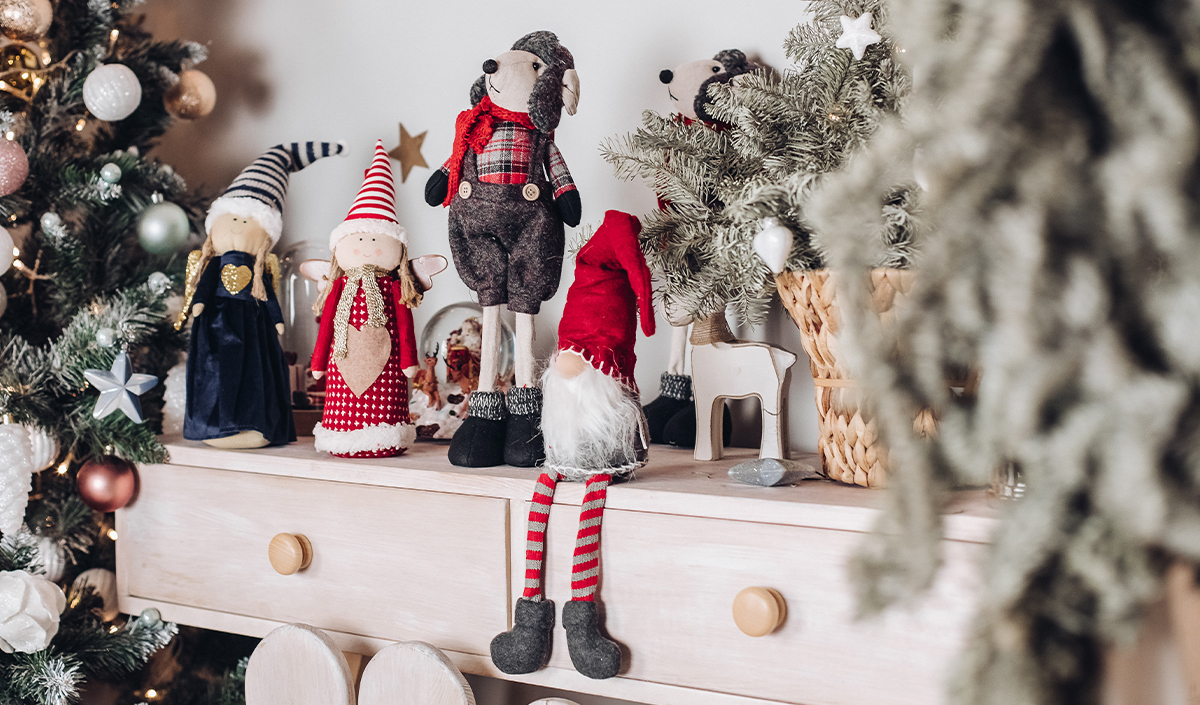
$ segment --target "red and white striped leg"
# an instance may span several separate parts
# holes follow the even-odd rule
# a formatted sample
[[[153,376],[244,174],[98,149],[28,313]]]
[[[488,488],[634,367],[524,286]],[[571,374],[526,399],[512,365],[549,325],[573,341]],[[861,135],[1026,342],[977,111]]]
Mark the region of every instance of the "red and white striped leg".
[[[603,514],[608,486],[612,480],[609,474],[599,474],[588,478],[585,495],[581,510],[572,570],[572,600],[594,601],[600,573],[600,544]]]
[[[536,602],[541,601],[544,596],[542,585],[542,575],[544,560],[546,530],[556,485],[560,477],[556,471],[546,471],[538,479],[528,515],[525,584],[523,598]]]

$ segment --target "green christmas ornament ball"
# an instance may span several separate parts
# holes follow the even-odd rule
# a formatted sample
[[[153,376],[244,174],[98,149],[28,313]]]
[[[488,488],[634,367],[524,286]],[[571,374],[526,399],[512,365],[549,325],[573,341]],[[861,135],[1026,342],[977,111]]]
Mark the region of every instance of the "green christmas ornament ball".
[[[190,230],[189,220],[185,212],[178,205],[168,202],[159,202],[146,207],[139,220],[137,229],[140,244],[147,252],[157,255],[166,255],[178,251],[186,241]]]

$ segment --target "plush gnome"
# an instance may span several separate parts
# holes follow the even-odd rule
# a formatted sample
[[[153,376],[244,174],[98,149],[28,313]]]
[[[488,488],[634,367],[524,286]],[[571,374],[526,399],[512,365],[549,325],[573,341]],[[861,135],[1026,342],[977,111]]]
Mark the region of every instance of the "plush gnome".
[[[564,225],[577,226],[581,217],[581,198],[553,137],[563,109],[574,115],[580,90],[572,55],[551,31],[538,31],[520,38],[510,50],[484,62],[483,72],[470,91],[471,108],[457,117],[453,154],[426,184],[427,203],[449,207],[449,241],[457,270],[464,283],[475,292],[484,311],[479,389],[470,394],[468,417],[454,435],[447,457],[456,466],[483,467],[506,463],[529,468],[541,462],[543,446],[540,433],[541,395],[533,376],[533,317],[558,290],[565,245]],[[499,350],[501,304],[516,314],[516,383],[506,395],[495,390]]]
[[[691,377],[685,373],[685,363],[689,318],[667,311],[673,329],[670,360],[667,371],[661,375],[659,396],[644,407],[651,443],[665,443],[687,447],[694,447],[696,435],[696,414],[692,399]],[[715,120],[706,108],[710,100],[708,90],[712,85],[731,81],[736,76],[761,67],[736,48],[718,52],[712,59],[692,61],[660,72],[659,79],[665,85],[677,120],[689,125],[698,120],[711,129],[723,130],[729,127]],[[726,407],[723,412],[723,438],[726,446],[731,439],[732,419]],[[671,205],[659,197],[660,209]]]
[[[207,238],[201,250],[190,253],[187,263],[184,308],[176,327],[180,329],[189,313],[194,316],[186,374],[186,397],[183,436],[221,448],[249,448],[288,443],[296,439],[288,367],[278,337],[285,327],[276,289],[281,284],[278,260],[270,251],[282,235],[282,213],[290,175],[325,157],[343,153],[344,145],[325,142],[308,142],[275,145],[246,168],[219,198],[211,204],[205,223]]]
[[[544,400],[542,425],[546,446],[545,469],[537,481],[528,520],[525,590],[514,607],[514,628],[495,637],[490,645],[493,662],[503,673],[528,673],[542,668],[550,656],[554,606],[542,591],[542,568],[546,527],[557,481],[586,481],[572,568],[572,599],[563,606],[562,620],[573,665],[581,674],[598,679],[616,676],[621,659],[619,646],[602,635],[595,599],[600,576],[600,536],[607,488],[611,481],[625,479],[645,463],[648,440],[634,376],[634,347],[639,313],[644,334],[653,335],[655,326],[651,277],[638,243],[639,221],[631,215],[609,210],[600,228],[577,255],[575,281],[570,287],[560,327],[557,355],[543,377]]]
[[[330,247],[333,257],[321,307],[320,327],[311,365],[315,377],[328,376],[322,421],[314,427],[315,448],[342,457],[385,457],[400,454],[414,442],[416,431],[409,418],[408,382],[419,368],[411,307],[419,304],[421,290],[409,265],[407,231],[396,222],[394,177],[387,153],[379,140],[362,186],[344,221],[331,232]]]

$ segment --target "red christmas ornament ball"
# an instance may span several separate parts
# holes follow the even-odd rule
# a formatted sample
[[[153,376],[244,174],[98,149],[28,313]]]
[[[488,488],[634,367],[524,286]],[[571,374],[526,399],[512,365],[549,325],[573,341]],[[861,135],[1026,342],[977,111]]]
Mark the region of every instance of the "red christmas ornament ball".
[[[125,506],[134,498],[138,486],[137,476],[134,466],[126,460],[113,456],[103,456],[87,460],[77,473],[77,482],[81,497],[88,506],[99,512],[110,512]]]

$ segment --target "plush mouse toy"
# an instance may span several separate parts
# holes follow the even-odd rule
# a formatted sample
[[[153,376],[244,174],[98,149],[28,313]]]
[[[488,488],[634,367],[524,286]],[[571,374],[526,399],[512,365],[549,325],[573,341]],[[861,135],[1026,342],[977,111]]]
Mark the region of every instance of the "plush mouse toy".
[[[659,396],[644,407],[651,442],[693,447],[696,435],[696,416],[692,398],[691,376],[684,373],[690,317],[666,310],[669,321],[673,325],[671,349],[668,370],[661,375]],[[689,125],[698,120],[712,129],[725,130],[728,126],[715,120],[705,108],[710,101],[708,90],[713,84],[730,82],[735,76],[760,68],[759,64],[749,61],[741,50],[730,49],[719,52],[712,59],[691,61],[660,72],[659,79],[665,85],[677,120]],[[731,439],[732,423],[730,412],[725,408],[723,415],[723,439],[726,446]],[[659,208],[669,207],[669,203],[659,198]]]
[[[387,457],[403,453],[415,439],[416,431],[409,418],[409,383],[418,369],[412,308],[420,303],[422,289],[408,262],[406,230],[397,223],[393,172],[387,153],[379,140],[362,186],[346,218],[330,235],[330,248],[333,254],[328,277],[330,281],[313,311],[320,311],[321,323],[312,359],[313,376],[319,379],[329,372],[322,421],[314,427],[315,448],[342,457]]]
[[[278,259],[270,251],[282,235],[282,212],[290,175],[323,157],[344,152],[341,144],[310,142],[274,146],[246,168],[210,207],[205,224],[207,238],[201,250],[192,252],[188,257],[183,311],[176,327],[181,327],[189,313],[194,316],[187,362],[184,437],[222,448],[250,448],[281,444],[296,440],[288,368],[278,337],[283,331],[283,318],[275,289],[280,283]]]
[[[480,387],[469,398],[469,416],[455,434],[447,456],[456,466],[483,467],[505,463],[531,468],[544,457],[540,428],[541,392],[533,377],[533,317],[558,289],[565,244],[564,224],[577,226],[581,217],[581,199],[564,160],[552,138],[563,109],[574,115],[579,97],[579,83],[572,55],[551,31],[537,31],[522,37],[506,52],[484,62],[482,73],[470,90],[471,109],[458,115],[452,155],[426,184],[426,202],[449,207],[449,240],[457,271],[484,308]],[[506,304],[516,315],[516,383],[507,394],[495,391],[500,333],[499,306]]]

